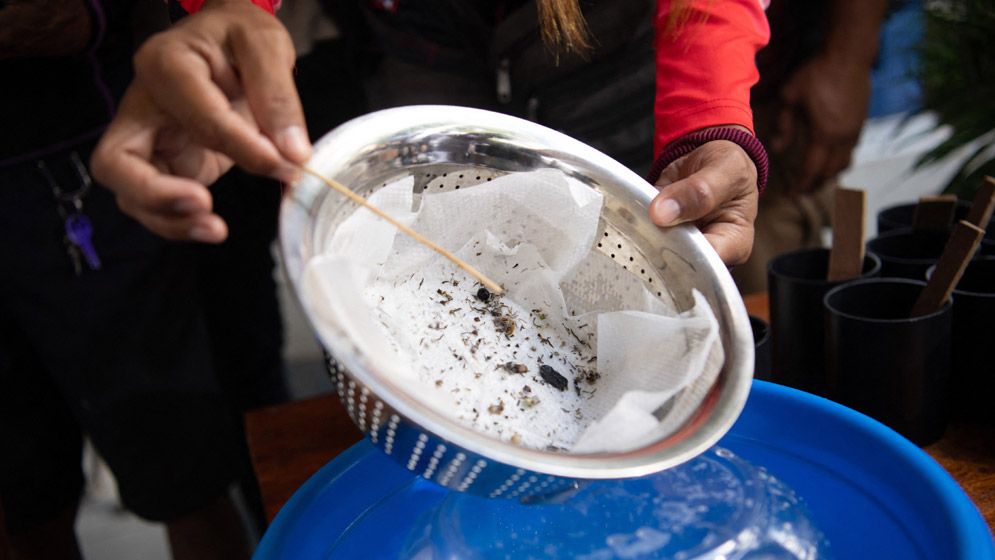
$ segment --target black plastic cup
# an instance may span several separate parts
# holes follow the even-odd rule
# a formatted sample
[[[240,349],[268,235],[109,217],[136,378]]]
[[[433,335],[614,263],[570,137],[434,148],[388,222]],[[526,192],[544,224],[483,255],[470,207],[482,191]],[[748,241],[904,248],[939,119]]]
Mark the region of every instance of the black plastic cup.
[[[762,380],[770,380],[771,376],[771,338],[769,324],[756,316],[749,316],[755,347],[755,359],[754,378]]]
[[[877,217],[877,234],[880,235],[889,231],[900,229],[912,229],[917,203],[913,202],[887,207],[878,212]],[[965,218],[969,212],[970,206],[969,202],[962,200],[957,200],[954,216],[954,222]]]
[[[908,203],[892,206],[881,210],[877,215],[877,232],[878,236],[894,230],[906,230],[912,228],[917,203]],[[988,223],[979,253],[987,255],[995,255],[995,218]],[[954,223],[967,217],[971,204],[963,200],[958,200],[954,215]]]
[[[952,304],[948,301],[939,312],[912,318],[908,315],[926,282],[896,278],[877,278],[852,282],[833,289],[825,297],[827,332],[826,344],[827,372],[830,394],[834,400],[879,420],[920,446],[927,445],[942,437],[948,420],[948,383],[951,367]]]
[[[830,250],[822,248],[796,250],[779,256],[768,262],[768,284],[770,307],[771,347],[771,381],[821,395],[826,396],[824,345],[825,338],[823,298],[828,291],[842,283],[826,281]],[[869,254],[864,258],[862,278],[878,276],[880,262],[876,256]]]
[[[991,327],[995,314],[995,258],[983,258],[972,261],[968,266],[953,293],[952,368],[950,383],[950,397],[951,416],[989,423],[995,422],[995,348]],[[932,275],[932,268],[927,275]]]
[[[986,232],[979,245],[976,257],[995,257],[995,222],[989,222]]]
[[[917,203],[906,203],[885,208],[878,212],[876,221],[877,227],[877,236],[893,230],[911,228],[912,226]]]
[[[868,251],[876,255],[881,261],[880,276],[921,280],[925,277],[926,271],[938,261],[949,238],[949,232],[917,232],[910,229],[897,229],[878,236],[868,241],[866,245]]]

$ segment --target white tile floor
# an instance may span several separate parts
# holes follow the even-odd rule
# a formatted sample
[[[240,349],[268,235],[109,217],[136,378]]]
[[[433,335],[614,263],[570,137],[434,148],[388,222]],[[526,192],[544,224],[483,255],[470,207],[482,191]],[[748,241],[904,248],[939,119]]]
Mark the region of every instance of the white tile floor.
[[[99,460],[88,445],[84,453],[84,467],[88,477],[87,491],[77,520],[77,530],[84,558],[113,560],[120,559],[167,560],[171,559],[164,525],[146,522],[120,507],[114,482],[106,466]]]
[[[90,559],[119,559],[170,560],[170,555],[165,530],[161,524],[145,522],[128,512],[120,510],[113,502],[94,500],[88,498],[81,510],[77,528],[84,557]]]
[[[848,186],[866,189],[868,193],[867,234],[874,235],[873,221],[877,211],[890,205],[913,200],[924,194],[933,194],[953,172],[971,148],[966,148],[944,162],[916,171],[912,171],[912,165],[918,155],[943,139],[944,131],[933,131],[933,121],[928,117],[918,117],[901,126],[901,117],[888,117],[868,122],[855,153],[853,166],[842,175],[842,183]],[[119,509],[105,470],[100,475],[83,505],[77,528],[85,556],[90,559],[128,559],[157,560],[170,558],[164,529],[161,525],[147,523]],[[281,295],[284,305],[287,339],[286,355],[291,366],[288,374],[292,393],[297,398],[330,390],[322,372],[320,352],[309,327],[285,289]]]

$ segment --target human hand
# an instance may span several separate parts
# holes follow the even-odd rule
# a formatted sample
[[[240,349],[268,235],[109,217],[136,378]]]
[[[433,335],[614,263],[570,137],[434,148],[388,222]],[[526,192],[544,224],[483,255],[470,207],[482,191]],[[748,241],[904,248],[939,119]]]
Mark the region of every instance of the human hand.
[[[307,161],[311,150],[292,73],[295,57],[290,37],[277,19],[245,0],[208,0],[203,9],[181,21],[174,27],[149,39],[135,55],[135,78],[121,102],[118,112],[94,152],[91,165],[95,178],[115,193],[121,209],[157,234],[170,239],[219,243],[227,237],[227,225],[212,209],[212,199],[207,187],[236,163],[251,172],[290,182],[296,177],[296,165]]]
[[[781,103],[774,133],[768,145],[775,152],[784,152],[794,143],[799,143],[801,168],[797,181],[790,186],[792,192],[810,192],[845,169],[849,164],[866,116],[870,97],[870,72],[867,66],[836,59],[830,55],[818,55],[798,69],[781,90]]]
[[[758,205],[757,172],[755,164],[739,145],[725,140],[715,140],[702,145],[687,155],[675,161],[665,168],[655,183],[661,193],[650,203],[649,212],[652,221],[661,226],[671,226],[686,222],[695,222],[726,265],[743,264],[751,254]]]

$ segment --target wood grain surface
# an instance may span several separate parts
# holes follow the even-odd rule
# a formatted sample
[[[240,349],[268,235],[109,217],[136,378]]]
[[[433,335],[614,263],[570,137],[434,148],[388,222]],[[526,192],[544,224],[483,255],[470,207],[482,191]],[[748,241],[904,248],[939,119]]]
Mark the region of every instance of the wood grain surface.
[[[255,469],[268,519],[272,519],[297,488],[329,461],[361,439],[361,435],[334,394],[249,411],[246,415],[246,432],[253,465]]]

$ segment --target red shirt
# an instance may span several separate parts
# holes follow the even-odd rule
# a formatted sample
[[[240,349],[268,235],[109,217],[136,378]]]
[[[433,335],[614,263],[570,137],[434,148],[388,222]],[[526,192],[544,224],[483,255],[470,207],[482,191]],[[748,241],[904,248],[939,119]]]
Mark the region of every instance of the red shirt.
[[[657,85],[655,106],[656,132],[654,140],[654,158],[668,144],[683,135],[705,127],[735,124],[753,130],[752,111],[749,104],[750,90],[759,78],[754,56],[769,40],[770,32],[762,0],[692,0],[687,20],[668,30],[668,15],[673,0],[658,0],[656,22]]]
[[[271,14],[275,14],[276,9],[278,9],[281,3],[281,0],[251,0],[252,3],[262,8]],[[178,0],[179,4],[183,7],[186,12],[190,14],[194,13],[200,10],[205,0]]]
[[[755,63],[755,55],[769,41],[770,31],[764,11],[767,0],[691,0],[683,21],[668,27],[672,0],[657,0],[656,31],[657,80],[655,108],[656,130],[654,141],[654,158],[672,141],[690,132],[711,126],[735,124],[753,130],[752,112],[749,102],[750,89],[759,78]],[[198,11],[205,0],[178,0],[188,14]],[[250,0],[272,14],[279,6],[280,0]]]

